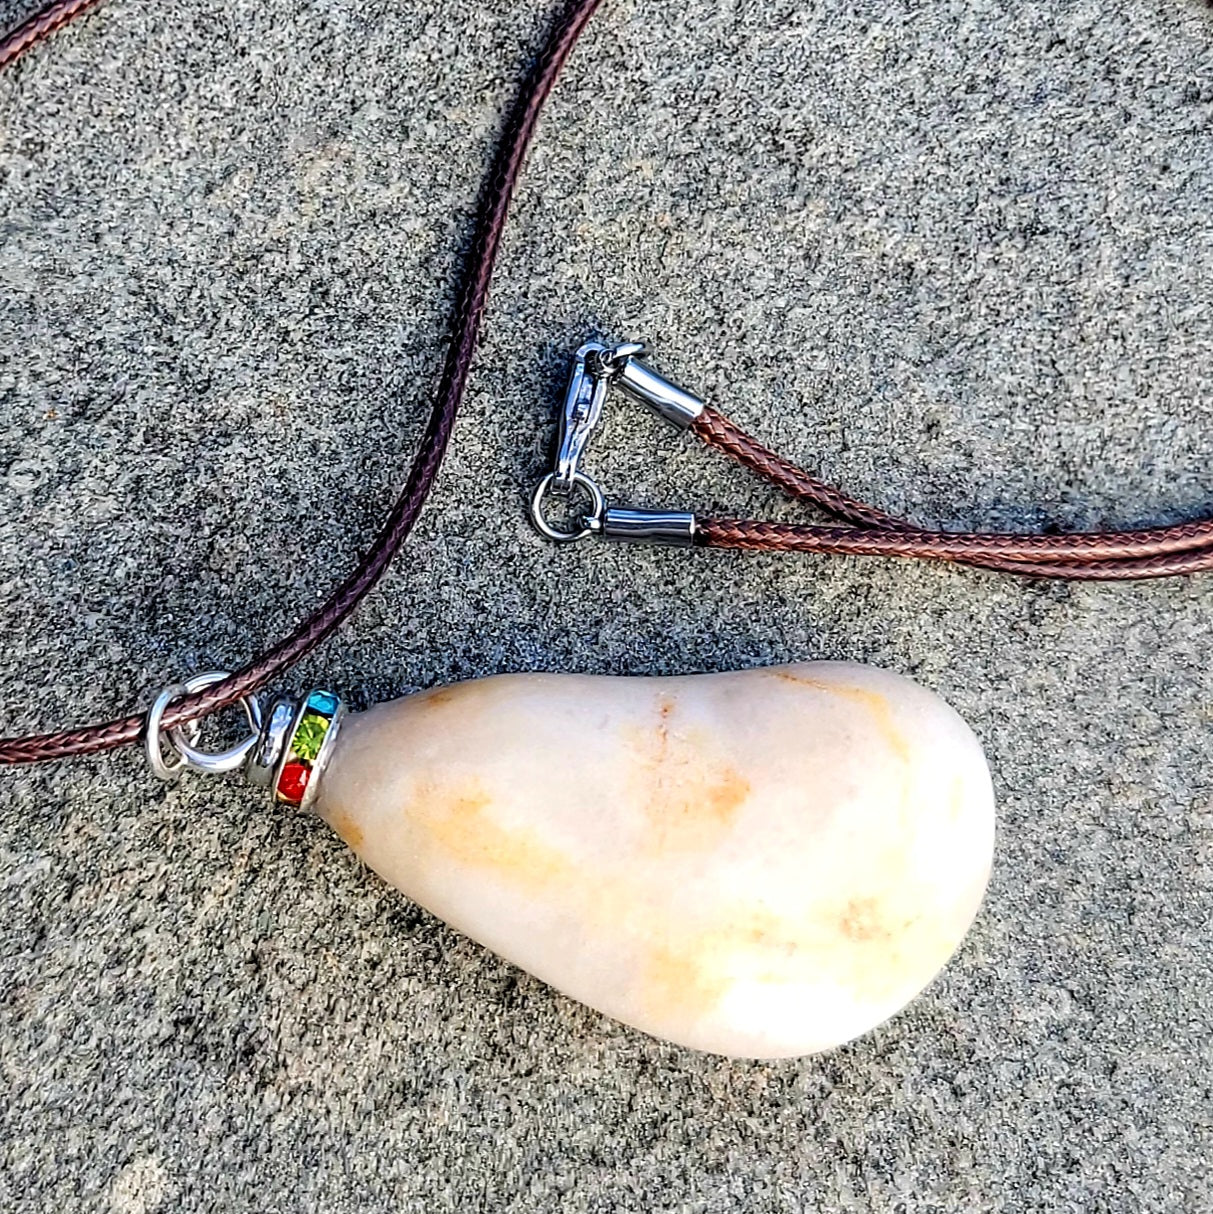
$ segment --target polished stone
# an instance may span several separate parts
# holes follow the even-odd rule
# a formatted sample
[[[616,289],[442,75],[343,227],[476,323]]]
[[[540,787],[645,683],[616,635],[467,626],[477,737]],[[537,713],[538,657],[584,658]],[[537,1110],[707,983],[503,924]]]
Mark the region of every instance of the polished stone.
[[[994,831],[992,784],[980,746],[965,723],[938,696],[890,672],[850,663],[806,663],[741,672],[664,679],[529,674],[465,682],[387,704],[347,719],[319,791],[317,809],[373,869],[449,923],[575,998],[660,1038],[722,1054],[767,1057],[808,1054],[854,1038],[899,1010],[939,972],[972,922],[988,880]]]

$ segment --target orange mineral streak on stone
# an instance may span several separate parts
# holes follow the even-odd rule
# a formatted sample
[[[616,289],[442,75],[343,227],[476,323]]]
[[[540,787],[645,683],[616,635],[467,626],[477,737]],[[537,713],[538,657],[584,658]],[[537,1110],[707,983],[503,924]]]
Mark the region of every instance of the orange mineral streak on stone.
[[[936,957],[941,967],[959,943],[959,937],[949,937],[933,917],[929,919],[911,908],[921,904],[922,897],[913,897],[903,888],[890,891],[882,896],[854,897],[843,906],[830,932],[822,938],[822,957],[831,967],[831,977],[861,999],[880,1002],[904,988],[920,970],[923,955]],[[828,947],[832,935],[833,947]]]
[[[736,905],[713,917],[699,931],[670,936],[648,953],[642,973],[645,1010],[655,1018],[709,1014],[735,985],[818,985],[850,991],[858,1000],[880,1003],[905,986],[907,969],[914,970],[913,951],[907,948],[912,921],[892,922],[879,898],[851,900],[840,913],[818,906],[799,916],[781,916],[752,906]],[[953,941],[937,946],[942,961],[952,949]]]
[[[418,694],[413,702],[413,706],[423,709],[431,709],[447,705],[459,698],[461,684],[452,685],[434,688]]]
[[[495,820],[491,812],[492,798],[477,779],[469,779],[453,785],[422,781],[418,784],[406,816],[423,829],[432,845],[442,850],[448,857],[471,867],[487,870],[500,879],[522,889],[536,892],[547,888],[556,882],[568,880],[573,871],[572,863],[566,855],[546,843],[531,829],[506,826]]]
[[[871,906],[860,930],[868,934],[861,940],[854,939],[855,918],[840,921],[824,909],[799,920],[738,908],[735,918],[720,915],[700,931],[680,939],[675,936],[649,952],[642,973],[642,995],[647,1013],[655,1018],[709,1015],[735,986],[765,985],[774,987],[794,985],[833,987],[849,992],[857,1001],[880,1004],[905,987],[907,970],[916,972],[911,951],[901,946],[911,941],[894,939],[895,933]],[[951,952],[952,941],[939,946],[941,962]]]
[[[783,681],[808,687],[827,694],[850,700],[867,710],[889,747],[900,761],[908,765],[911,761],[911,751],[908,743],[895,724],[892,711],[886,698],[879,693],[868,689],[839,685],[783,670],[776,670],[771,672],[774,677]]]
[[[658,1018],[694,1016],[711,1011],[728,990],[730,982],[720,971],[719,960],[706,945],[698,949],[660,945],[651,949],[642,969],[643,995],[648,1013]]]
[[[656,703],[656,719],[651,726],[626,726],[625,740],[635,765],[629,779],[658,850],[714,847],[727,834],[752,788],[748,779],[713,753],[716,748],[700,731],[679,722],[677,699],[661,694]]]
[[[851,899],[846,905],[840,918],[839,924],[842,935],[851,942],[860,943],[888,941],[894,935],[882,918],[882,908],[877,898],[867,897],[861,898],[857,897]]]
[[[356,850],[364,843],[364,833],[361,827],[349,813],[343,810],[339,810],[328,819],[331,827],[346,844]]]
[[[475,679],[435,687],[407,698],[411,714],[420,711],[422,722],[431,715],[439,721],[464,722],[472,715],[501,709],[503,703],[508,705],[516,693],[517,684],[526,676],[498,676],[493,678]]]
[[[880,1004],[916,981],[924,953],[938,957],[941,966],[960,941],[930,916],[923,917],[920,898],[897,884],[881,892],[852,897],[842,904],[810,903],[802,911],[782,915],[747,902],[723,906],[695,931],[667,936],[661,950],[661,965],[651,961],[646,970],[652,986],[650,1011],[675,1009],[667,978],[681,972],[685,987],[681,1008],[707,1011],[737,983],[770,985],[821,984],[849,991],[860,1001]]]

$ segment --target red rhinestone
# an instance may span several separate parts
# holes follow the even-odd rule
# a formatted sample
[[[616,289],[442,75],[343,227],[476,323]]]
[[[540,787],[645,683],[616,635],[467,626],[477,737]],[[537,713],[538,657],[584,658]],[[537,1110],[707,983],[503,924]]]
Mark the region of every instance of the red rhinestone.
[[[297,804],[301,802],[306,791],[311,773],[311,768],[304,762],[297,760],[291,760],[284,766],[278,784],[277,792],[281,799]]]

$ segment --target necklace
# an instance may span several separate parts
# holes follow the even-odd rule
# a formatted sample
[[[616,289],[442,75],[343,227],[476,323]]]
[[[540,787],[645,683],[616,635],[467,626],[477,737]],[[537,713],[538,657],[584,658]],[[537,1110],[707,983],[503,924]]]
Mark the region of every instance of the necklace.
[[[149,711],[99,725],[0,742],[0,762],[17,763],[92,753],[143,740],[153,771],[170,778],[185,768],[244,773],[282,804],[317,810],[379,873],[448,921],[576,997],[650,1032],[707,1050],[769,1056],[822,1049],[866,1030],[903,1006],[944,964],[978,910],[992,850],[992,797],[984,759],[970,731],[934,695],[883,671],[826,663],[672,680],[615,680],[568,676],[508,676],[444,688],[347,717],[337,696],[323,689],[263,708],[256,693],[328,636],[375,583],[409,533],[438,471],[470,369],[509,199],[544,101],[597,2],[577,0],[563,11],[511,113],[484,196],[437,401],[402,495],[372,548],[314,616],[236,674],[204,674],[163,690]],[[555,466],[536,489],[531,508],[539,531],[560,542],[591,538],[771,550],[930,557],[1034,576],[1111,579],[1165,576],[1213,568],[1213,523],[1069,536],[980,535],[930,532],[848,497],[772,453],[690,392],[657,373],[638,345],[589,342],[574,357]],[[610,506],[582,466],[588,443],[612,392],[628,396],[845,525],[774,523]],[[95,5],[97,0],[57,0],[0,43],[1,67]],[[198,721],[234,703],[242,706],[251,728],[239,745],[217,754],[200,750]],[[537,768],[536,755],[569,752],[568,734],[582,740],[562,771]],[[552,522],[553,508],[567,510],[571,523]]]

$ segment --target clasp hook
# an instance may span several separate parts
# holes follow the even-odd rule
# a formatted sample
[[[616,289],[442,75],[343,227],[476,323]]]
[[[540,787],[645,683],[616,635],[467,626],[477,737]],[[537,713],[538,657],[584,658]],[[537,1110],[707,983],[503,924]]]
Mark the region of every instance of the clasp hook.
[[[630,358],[644,351],[643,343],[628,343],[612,346],[591,340],[576,351],[564,402],[555,467],[550,484],[550,492],[563,497],[570,496],[578,482],[580,461],[590,437],[600,422],[603,407],[611,382]]]
[[[579,464],[589,438],[600,421],[603,406],[609,387],[609,376],[601,373],[611,349],[598,342],[588,342],[577,350],[564,401],[555,467],[550,479],[550,492],[566,497],[572,493],[579,474]]]

